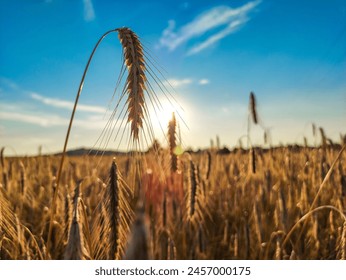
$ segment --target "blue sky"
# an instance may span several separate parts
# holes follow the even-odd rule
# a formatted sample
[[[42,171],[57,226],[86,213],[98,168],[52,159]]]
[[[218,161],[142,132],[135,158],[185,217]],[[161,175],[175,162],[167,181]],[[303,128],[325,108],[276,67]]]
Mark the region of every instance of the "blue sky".
[[[282,0],[176,1],[22,0],[0,0],[0,132],[1,146],[6,146],[8,154],[35,154],[39,145],[43,146],[43,152],[55,152],[61,150],[75,96],[85,65],[92,50],[99,37],[108,30],[125,26],[129,27],[138,34],[145,48],[151,54],[151,61],[163,74],[162,82],[174,86],[171,92],[184,110],[180,112],[187,125],[181,124],[181,132],[184,145],[203,148],[210,145],[210,140],[219,135],[222,145],[235,146],[247,130],[249,92],[254,90],[258,103],[258,113],[264,126],[271,130],[272,144],[302,142],[304,135],[313,145],[311,122],[324,128],[328,137],[339,141],[339,133],[346,133],[346,4],[345,0],[315,1]],[[93,147],[107,120],[107,108],[111,110],[114,103],[110,103],[121,66],[121,46],[116,34],[111,34],[101,44],[90,66],[78,107],[69,147]],[[263,129],[252,125],[251,134],[252,143],[263,144]],[[159,118],[165,123],[171,110],[162,93],[157,92],[165,107]],[[126,141],[117,140],[108,143],[108,148],[126,149]],[[164,135],[155,123],[155,138],[163,143]]]

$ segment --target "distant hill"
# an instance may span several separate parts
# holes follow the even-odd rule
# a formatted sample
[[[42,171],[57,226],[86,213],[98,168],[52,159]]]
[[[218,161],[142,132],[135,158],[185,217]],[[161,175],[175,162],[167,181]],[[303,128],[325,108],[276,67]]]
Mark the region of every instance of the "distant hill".
[[[123,152],[122,151],[106,150],[105,151],[101,150],[86,148],[82,147],[77,149],[69,150],[65,153],[69,156],[79,156],[90,155],[95,156],[99,155],[112,156],[116,156],[127,155],[131,154],[131,151]],[[270,148],[264,148],[256,146],[254,149],[263,152],[267,152],[272,149],[273,150],[287,149],[293,152],[298,152],[304,149],[315,149],[321,147],[305,147],[298,145],[289,145],[285,146],[278,146]],[[214,151],[221,155],[226,155],[232,153],[236,153],[238,152],[245,153],[249,152],[245,149],[241,148],[233,148],[231,151],[228,147],[224,147],[218,150],[215,149]],[[210,149],[202,149],[194,150],[191,148],[189,148],[184,151],[192,154],[197,153],[195,154],[203,153],[206,151],[210,151]],[[328,147],[337,150],[341,149],[341,144],[334,144]],[[61,152],[53,154],[58,156],[62,154]],[[147,153],[147,151],[142,153]]]
[[[98,155],[115,156],[120,155],[124,155],[128,153],[123,152],[108,150],[104,151],[100,150],[83,148],[77,148],[79,149],[69,150],[65,153],[69,156],[76,156],[91,155],[93,156]],[[63,153],[57,153],[54,155],[60,155]]]

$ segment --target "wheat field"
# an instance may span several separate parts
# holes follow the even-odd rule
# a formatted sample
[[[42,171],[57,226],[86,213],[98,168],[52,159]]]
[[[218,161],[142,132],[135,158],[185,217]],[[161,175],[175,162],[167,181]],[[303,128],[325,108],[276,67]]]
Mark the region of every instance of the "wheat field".
[[[167,128],[167,143],[160,144],[149,136],[151,125],[148,119],[148,103],[158,107],[157,98],[150,85],[146,58],[138,36],[127,27],[108,31],[98,42],[89,60],[78,91],[62,153],[58,155],[41,155],[29,157],[5,157],[4,147],[1,151],[0,210],[0,259],[50,260],[63,259],[158,259],[162,260],[191,259],[346,259],[346,173],[345,136],[339,144],[330,142],[321,127],[321,145],[309,146],[284,146],[267,148],[252,145],[250,141],[250,125],[261,125],[256,108],[255,93],[250,93],[248,129],[249,142],[246,148],[240,147],[231,150],[211,147],[202,151],[182,151],[177,134],[177,123],[179,119],[173,114],[171,121],[163,126]],[[129,128],[129,152],[124,153],[72,156],[67,153],[67,146],[74,115],[89,64],[98,45],[110,32],[117,32],[123,48],[125,84],[119,99],[127,99],[122,110],[127,120],[123,127]],[[140,151],[143,136],[153,141],[152,147],[145,151]],[[114,110],[113,118],[117,116]]]
[[[1,259],[155,259],[345,259],[345,209],[346,185],[345,154],[341,155],[332,173],[319,195],[312,210],[311,206],[320,186],[339,150],[329,147],[325,150],[304,148],[296,149],[284,147],[268,150],[256,148],[256,173],[252,172],[248,151],[240,150],[224,155],[212,150],[180,157],[178,170],[174,172],[167,168],[163,178],[157,171],[164,165],[169,167],[169,149],[161,150],[159,162],[156,153],[150,152],[142,156],[148,164],[136,177],[136,161],[128,155],[118,155],[115,160],[110,156],[103,156],[100,164],[91,156],[68,157],[62,177],[61,188],[57,201],[57,212],[54,218],[50,251],[46,246],[52,200],[60,156],[47,156],[16,158],[2,158],[1,172],[2,176],[0,197],[1,201]]]

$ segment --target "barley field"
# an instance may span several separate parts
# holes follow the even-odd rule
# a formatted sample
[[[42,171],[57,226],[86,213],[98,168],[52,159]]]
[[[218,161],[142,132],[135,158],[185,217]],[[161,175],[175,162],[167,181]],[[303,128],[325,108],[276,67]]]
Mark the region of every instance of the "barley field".
[[[66,151],[77,103],[92,54],[85,70],[79,89],[65,140],[63,151],[57,155],[42,155],[27,157],[5,157],[5,148],[1,149],[0,182],[0,259],[28,260],[85,259],[99,260],[114,259],[157,259],[161,260],[212,259],[274,259],[281,260],[324,259],[346,259],[346,164],[345,137],[341,136],[340,143],[333,143],[320,127],[321,144],[310,146],[288,146],[268,147],[251,145],[251,125],[262,125],[258,116],[255,94],[250,92],[248,128],[248,144],[246,148],[240,146],[230,151],[226,148],[214,147],[198,151],[189,150],[185,151],[178,136],[177,125],[180,120],[173,115],[167,126],[167,143],[159,143],[151,138],[147,106],[150,99],[152,106],[158,106],[156,94],[151,90],[146,58],[137,34],[127,28],[119,28],[104,34],[96,46],[111,32],[117,32],[123,49],[125,83],[121,95],[126,101],[121,110],[126,118],[124,126],[129,129],[129,151],[125,153],[99,153],[74,156]],[[143,135],[152,141],[152,147],[145,151],[140,151]],[[312,133],[317,134],[315,124]],[[263,126],[265,138],[267,131]]]

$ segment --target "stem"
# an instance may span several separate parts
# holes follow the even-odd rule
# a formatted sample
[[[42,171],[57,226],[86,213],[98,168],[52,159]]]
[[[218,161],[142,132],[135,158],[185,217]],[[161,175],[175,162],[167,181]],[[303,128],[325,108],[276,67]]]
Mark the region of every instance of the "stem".
[[[330,177],[333,171],[334,167],[339,159],[344,150],[345,150],[346,146],[346,145],[344,145],[335,159],[330,168],[328,172],[322,182],[314,199],[310,207],[309,211],[314,208],[314,207],[317,202],[317,200],[320,194],[326,183]]]
[[[308,218],[313,214],[316,212],[326,209],[329,209],[334,211],[337,213],[339,213],[342,218],[346,221],[346,217],[344,213],[335,207],[330,205],[324,205],[311,210],[296,222],[292,228],[290,230],[286,236],[281,246],[283,249],[287,242],[290,238],[293,232],[297,227],[300,223],[304,222],[303,226],[304,226],[307,219]]]
[[[330,177],[333,171],[334,167],[342,154],[346,147],[346,145],[344,145],[335,159],[330,168],[328,172],[323,180],[311,205],[308,212],[304,217],[308,214],[317,209],[321,207],[316,208],[313,210],[312,210],[317,202],[318,199],[320,194],[326,183]],[[307,223],[308,222],[304,221],[297,240],[295,244],[297,246],[298,243],[301,239],[305,228]],[[286,237],[285,240],[286,241],[293,230],[296,226],[296,223]],[[299,222],[300,221],[296,222],[299,223]]]
[[[51,213],[50,217],[49,230],[47,240],[47,252],[51,251],[50,250],[50,245],[52,229],[53,222],[56,209],[56,204],[58,193],[59,187],[62,171],[64,161],[66,154],[66,150],[71,129],[78,101],[83,88],[85,78],[91,61],[93,57],[96,50],[103,39],[109,34],[113,32],[117,32],[118,29],[113,29],[115,30],[110,30],[103,34],[96,44],[91,54],[84,70],[84,71],[78,90],[75,101],[70,120],[65,140],[61,159],[58,171],[56,186],[51,207]]]

